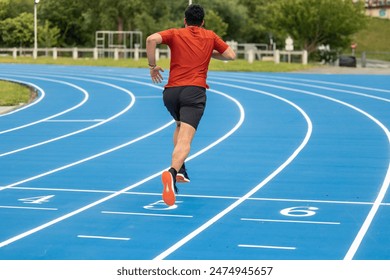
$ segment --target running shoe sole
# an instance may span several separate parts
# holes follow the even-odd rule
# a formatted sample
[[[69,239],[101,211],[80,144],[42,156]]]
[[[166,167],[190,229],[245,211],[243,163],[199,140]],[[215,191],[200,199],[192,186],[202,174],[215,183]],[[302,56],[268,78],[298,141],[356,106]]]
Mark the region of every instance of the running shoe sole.
[[[161,178],[162,180],[163,188],[162,197],[164,202],[169,206],[171,206],[175,204],[175,200],[176,200],[174,185],[173,178],[172,174],[168,171],[164,171]]]
[[[183,175],[184,174],[178,173],[176,177],[176,182],[179,183],[188,183],[191,181]]]

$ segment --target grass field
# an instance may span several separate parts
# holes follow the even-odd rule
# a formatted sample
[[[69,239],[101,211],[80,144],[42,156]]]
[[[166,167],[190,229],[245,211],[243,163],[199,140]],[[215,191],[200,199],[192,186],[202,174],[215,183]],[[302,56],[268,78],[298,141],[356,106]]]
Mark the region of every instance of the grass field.
[[[390,61],[390,20],[386,19],[373,18],[369,18],[367,27],[355,35],[354,39],[357,44],[356,54],[361,57],[361,53],[365,51],[368,59],[374,59],[385,60]]]
[[[29,101],[32,97],[30,88],[14,83],[2,81],[0,81],[0,106],[11,106],[20,105],[29,102]]]

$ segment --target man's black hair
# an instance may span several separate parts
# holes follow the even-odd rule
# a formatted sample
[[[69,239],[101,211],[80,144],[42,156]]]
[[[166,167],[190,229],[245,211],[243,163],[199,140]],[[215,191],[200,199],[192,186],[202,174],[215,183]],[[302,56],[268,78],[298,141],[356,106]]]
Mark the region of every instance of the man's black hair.
[[[204,10],[200,5],[196,4],[190,4],[185,11],[185,17],[187,24],[187,25],[194,26],[201,26],[204,19],[204,14],[205,16]]]

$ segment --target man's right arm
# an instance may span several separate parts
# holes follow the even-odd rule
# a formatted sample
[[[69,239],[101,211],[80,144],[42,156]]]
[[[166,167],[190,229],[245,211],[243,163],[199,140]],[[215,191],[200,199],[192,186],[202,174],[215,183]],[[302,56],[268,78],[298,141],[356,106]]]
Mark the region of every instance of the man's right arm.
[[[163,78],[160,72],[164,72],[164,70],[159,66],[157,66],[156,61],[155,53],[157,45],[162,43],[162,37],[159,33],[155,33],[147,37],[146,42],[146,47],[148,62],[149,67],[150,71],[150,75],[154,83],[158,83],[162,82]]]
[[[147,37],[146,42],[146,47],[148,62],[151,67],[156,65],[155,53],[156,47],[159,43],[160,45],[162,41],[162,38],[160,34],[159,33],[155,33]]]

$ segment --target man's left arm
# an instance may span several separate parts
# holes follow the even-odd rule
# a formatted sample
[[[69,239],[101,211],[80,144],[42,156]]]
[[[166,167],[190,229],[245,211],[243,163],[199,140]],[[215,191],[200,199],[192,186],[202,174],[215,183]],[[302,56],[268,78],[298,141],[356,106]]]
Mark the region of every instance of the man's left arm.
[[[217,35],[215,33],[214,42],[214,49],[212,54],[212,58],[220,60],[234,60],[236,57],[236,55],[233,49]]]
[[[212,56],[212,58],[220,60],[234,60],[236,57],[236,55],[233,49],[229,46],[223,53],[219,53],[218,51],[214,50]]]

